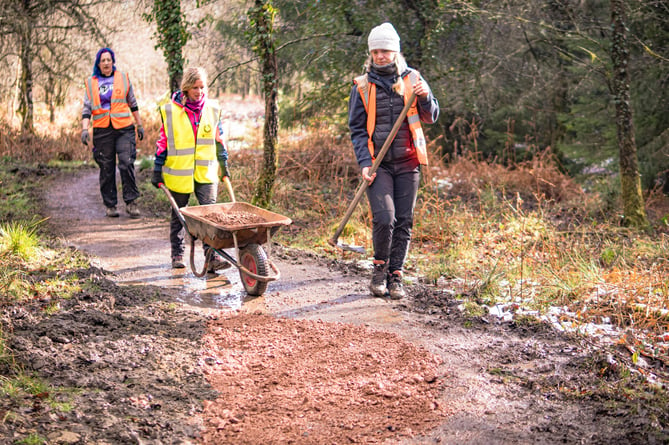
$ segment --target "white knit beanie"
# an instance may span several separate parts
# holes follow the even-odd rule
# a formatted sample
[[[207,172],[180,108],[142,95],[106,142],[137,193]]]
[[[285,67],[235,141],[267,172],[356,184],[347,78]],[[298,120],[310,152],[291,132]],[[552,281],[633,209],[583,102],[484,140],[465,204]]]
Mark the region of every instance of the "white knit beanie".
[[[400,38],[396,31],[391,23],[387,22],[373,28],[370,33],[368,39],[369,52],[375,49],[389,50],[391,51],[400,52]]]

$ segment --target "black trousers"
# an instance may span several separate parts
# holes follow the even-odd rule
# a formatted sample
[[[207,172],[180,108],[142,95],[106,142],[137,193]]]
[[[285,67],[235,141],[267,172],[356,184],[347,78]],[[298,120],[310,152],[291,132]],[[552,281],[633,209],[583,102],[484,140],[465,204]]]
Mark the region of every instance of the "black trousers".
[[[134,164],[136,157],[135,126],[131,126],[117,130],[111,126],[107,128],[93,128],[94,159],[100,168],[99,178],[100,190],[104,205],[109,208],[116,206],[118,202],[117,195],[116,172],[117,160],[122,186],[122,193],[123,201],[127,204],[138,198],[140,194],[136,182]]]
[[[413,169],[385,167],[383,164],[377,169],[375,181],[367,188],[367,195],[373,215],[372,221],[373,225],[372,237],[374,250],[374,259],[385,261],[388,265],[388,272],[402,271],[409,247],[413,225],[413,216],[420,179],[420,166]]]
[[[172,208],[170,224],[171,257],[183,256],[185,248],[184,243],[185,233],[185,229],[182,225],[175,210]],[[200,205],[213,204],[216,202],[217,194],[217,184],[206,184],[195,182],[194,190],[197,200]],[[178,207],[181,208],[187,206],[190,197],[190,193],[181,193],[170,191]],[[208,246],[204,245],[205,253]]]

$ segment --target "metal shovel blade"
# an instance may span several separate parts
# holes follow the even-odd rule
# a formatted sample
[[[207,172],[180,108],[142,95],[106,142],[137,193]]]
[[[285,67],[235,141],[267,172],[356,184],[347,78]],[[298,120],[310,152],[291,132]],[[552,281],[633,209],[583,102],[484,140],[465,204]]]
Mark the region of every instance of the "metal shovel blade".
[[[365,248],[362,246],[357,246],[351,245],[344,243],[338,243],[333,239],[332,239],[328,241],[332,246],[337,247],[345,251],[348,251],[361,254],[365,254],[366,252]]]

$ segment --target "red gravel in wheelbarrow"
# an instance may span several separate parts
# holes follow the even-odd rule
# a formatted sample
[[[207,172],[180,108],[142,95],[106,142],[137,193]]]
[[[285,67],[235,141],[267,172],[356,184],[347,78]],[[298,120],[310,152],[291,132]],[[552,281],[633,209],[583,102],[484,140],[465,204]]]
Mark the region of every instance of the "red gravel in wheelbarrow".
[[[259,224],[267,222],[267,220],[258,214],[242,211],[233,211],[229,212],[213,212],[202,215],[202,218],[207,220],[217,225],[226,226],[237,226],[253,224]]]

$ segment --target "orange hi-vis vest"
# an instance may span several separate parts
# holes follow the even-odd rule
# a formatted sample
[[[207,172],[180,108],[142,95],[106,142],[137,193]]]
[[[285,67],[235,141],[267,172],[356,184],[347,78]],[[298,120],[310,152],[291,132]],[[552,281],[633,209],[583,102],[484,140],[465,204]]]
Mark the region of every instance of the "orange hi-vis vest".
[[[111,124],[116,129],[125,128],[133,124],[131,112],[126,99],[130,86],[130,82],[127,74],[115,70],[113,84],[113,91],[109,110],[102,108],[100,99],[98,78],[94,76],[89,77],[86,82],[86,91],[87,99],[91,102],[92,122],[93,128],[107,128]]]
[[[367,74],[354,78],[363,102],[367,115],[368,148],[374,161],[374,144],[372,138],[375,129],[376,121],[376,84],[368,82]],[[426,146],[426,142],[422,128],[417,108],[417,97],[411,105],[407,114],[407,118],[418,160],[421,165],[428,165],[428,160]],[[405,105],[408,100],[414,83],[419,79],[419,73],[412,69],[408,75],[403,78],[405,86],[404,91],[404,99]]]

